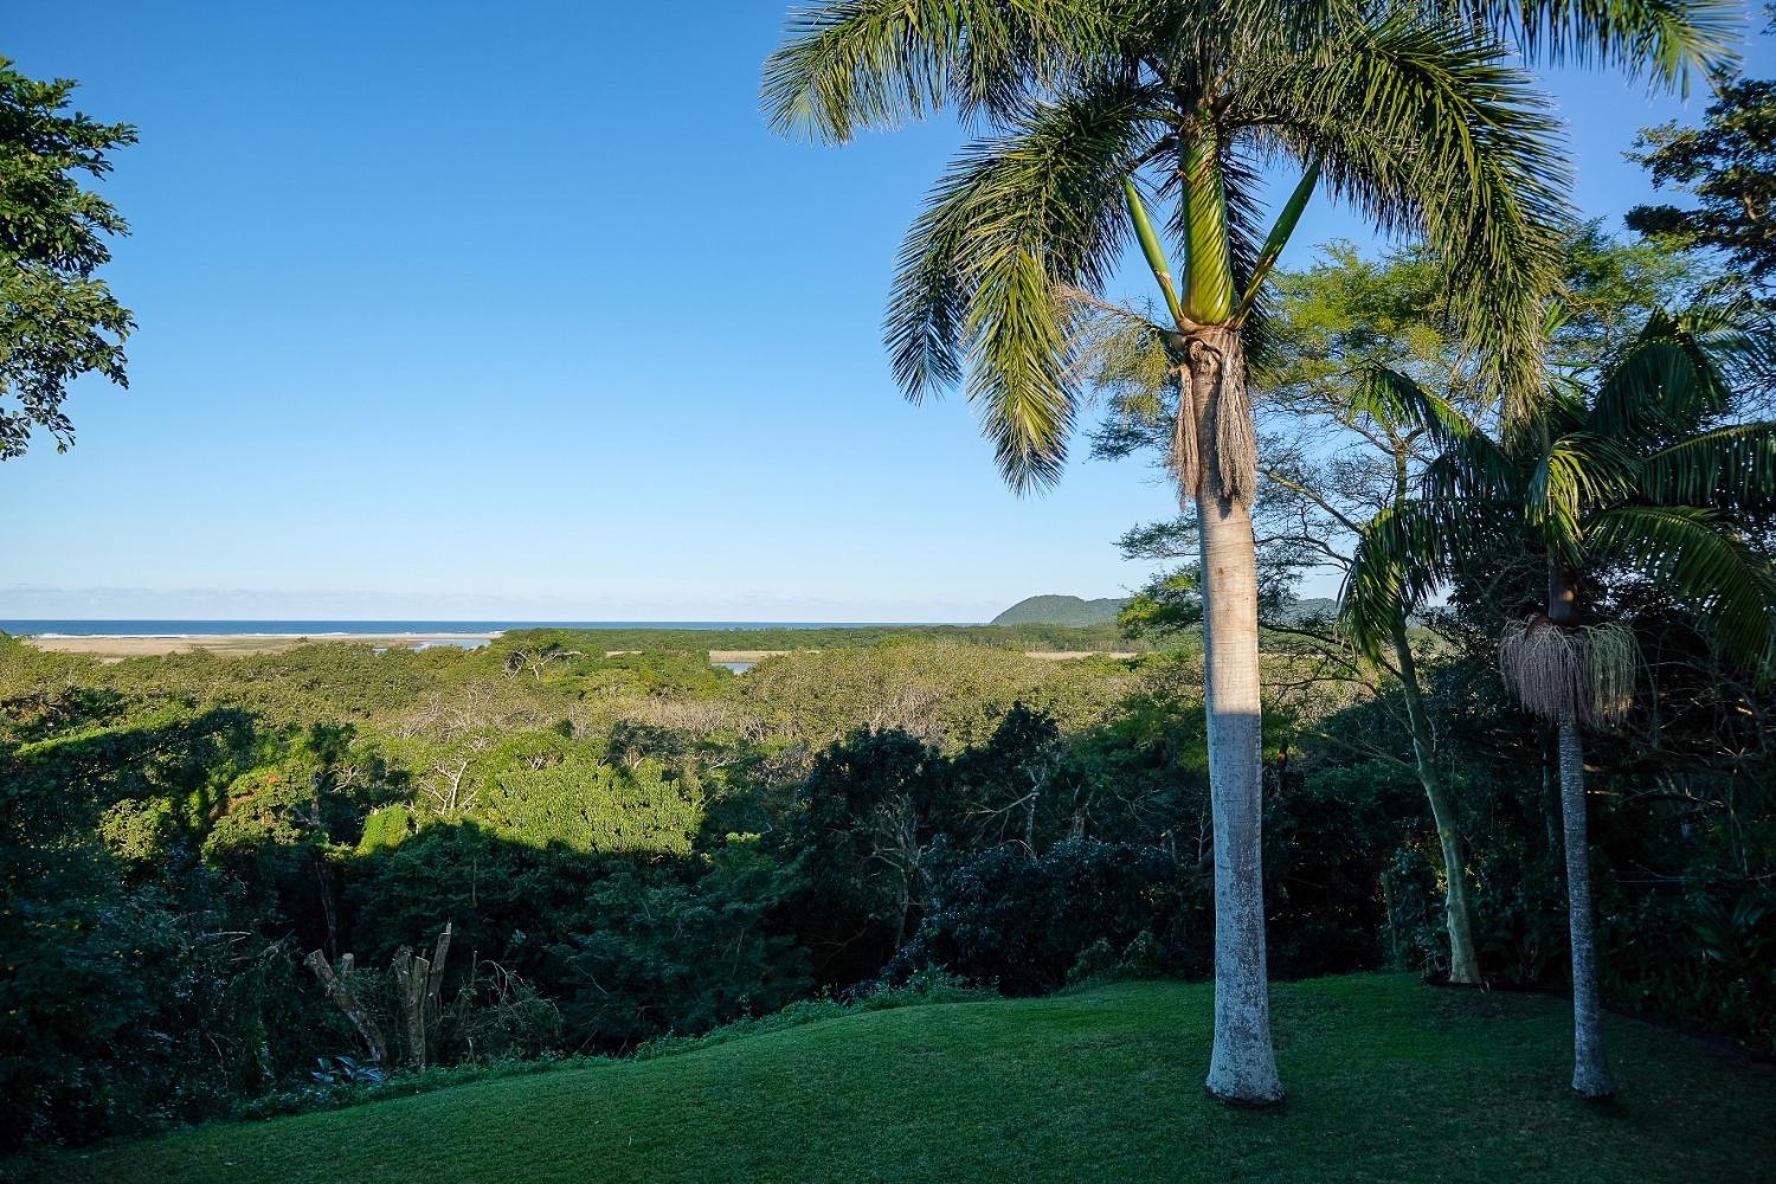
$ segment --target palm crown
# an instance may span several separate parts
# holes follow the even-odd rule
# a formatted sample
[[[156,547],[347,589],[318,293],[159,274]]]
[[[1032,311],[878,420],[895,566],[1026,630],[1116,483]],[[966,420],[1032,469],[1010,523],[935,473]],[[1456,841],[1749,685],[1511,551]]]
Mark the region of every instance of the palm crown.
[[[1374,370],[1362,395],[1384,414],[1427,430],[1442,448],[1420,480],[1419,494],[1376,517],[1360,540],[1342,601],[1343,620],[1358,642],[1378,647],[1399,614],[1413,610],[1486,548],[1515,542],[1544,548],[1554,565],[1582,581],[1585,571],[1606,565],[1645,573],[1699,609],[1733,651],[1757,660],[1772,644],[1776,575],[1748,536],[1746,527],[1776,510],[1776,423],[1725,423],[1740,378],[1766,364],[1773,348],[1770,332],[1743,308],[1702,305],[1678,315],[1658,313],[1588,388],[1573,382],[1555,384],[1533,420],[1491,436],[1447,400],[1394,371]]]
[[[1561,166],[1547,112],[1492,31],[1507,31],[1536,52],[1600,57],[1650,68],[1670,81],[1724,61],[1736,5],[1720,0],[1399,4],[1196,0],[841,0],[802,13],[768,67],[763,100],[775,126],[840,141],[951,104],[992,131],[969,146],[939,185],[904,243],[885,328],[897,378],[911,398],[964,380],[1008,479],[1020,487],[1057,478],[1078,404],[1071,354],[1077,293],[1101,290],[1137,226],[1179,334],[1201,325],[1243,324],[1316,176],[1380,227],[1416,232],[1451,263],[1452,316],[1516,406],[1540,392],[1540,303],[1554,280]],[[1268,236],[1259,221],[1259,166],[1294,159],[1306,178]],[[1130,178],[1172,202],[1166,237],[1186,249],[1176,287]]]

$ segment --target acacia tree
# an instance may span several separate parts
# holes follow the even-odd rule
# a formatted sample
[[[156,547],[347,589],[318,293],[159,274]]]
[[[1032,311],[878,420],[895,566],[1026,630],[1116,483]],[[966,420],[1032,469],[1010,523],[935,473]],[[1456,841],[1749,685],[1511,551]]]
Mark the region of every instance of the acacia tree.
[[[128,233],[126,224],[111,204],[80,184],[79,174],[102,178],[111,168],[108,153],[135,142],[136,130],[128,124],[104,124],[67,109],[75,84],[72,80],[35,81],[14,70],[10,61],[0,56],[0,461],[24,454],[34,427],[48,431],[62,451],[73,441],[73,426],[62,409],[68,383],[92,371],[125,386],[123,342],[134,326],[131,315],[94,274],[110,257],[106,237]]]
[[[1381,227],[1413,229],[1450,260],[1453,316],[1517,400],[1538,391],[1540,301],[1550,286],[1561,167],[1544,107],[1488,30],[1507,24],[1542,51],[1595,51],[1624,62],[1656,58],[1670,78],[1721,49],[1720,2],[1374,4],[1261,0],[832,0],[793,16],[787,42],[766,65],[764,105],[774,127],[837,142],[951,105],[991,126],[940,181],[904,243],[885,330],[897,378],[912,399],[962,381],[1010,483],[1021,491],[1057,480],[1080,403],[1073,363],[1075,331],[1135,233],[1165,301],[1166,321],[1156,324],[1180,388],[1173,463],[1183,498],[1198,507],[1216,898],[1214,1045],[1206,1088],[1225,1101],[1265,1105],[1282,1097],[1269,1031],[1260,855],[1260,712],[1255,558],[1250,513],[1257,467],[1246,371],[1247,335],[1255,325],[1264,282],[1318,179]],[[1296,161],[1304,176],[1267,236],[1258,218],[1259,164]],[[1172,207],[1162,232],[1147,219],[1144,202],[1155,193]],[[1161,235],[1186,252],[1175,283]]]
[[[1522,707],[1557,727],[1576,1033],[1573,1090],[1590,1099],[1614,1093],[1603,1041],[1591,907],[1582,725],[1611,726],[1626,718],[1641,671],[1633,632],[1590,596],[1594,574],[1608,569],[1638,573],[1688,601],[1737,660],[1768,671],[1776,628],[1776,573],[1746,528],[1776,512],[1776,423],[1729,421],[1737,377],[1754,372],[1772,355],[1772,333],[1741,306],[1653,315],[1642,333],[1601,374],[1593,389],[1557,383],[1532,417],[1491,436],[1447,400],[1399,372],[1379,367],[1370,374],[1371,396],[1442,443],[1443,451],[1426,469],[1417,496],[1399,503],[1367,525],[1353,559],[1340,612],[1349,631],[1372,650],[1385,642],[1402,605],[1417,607],[1475,558],[1513,542],[1544,555],[1547,575],[1545,610],[1508,626],[1500,644],[1500,671]]]

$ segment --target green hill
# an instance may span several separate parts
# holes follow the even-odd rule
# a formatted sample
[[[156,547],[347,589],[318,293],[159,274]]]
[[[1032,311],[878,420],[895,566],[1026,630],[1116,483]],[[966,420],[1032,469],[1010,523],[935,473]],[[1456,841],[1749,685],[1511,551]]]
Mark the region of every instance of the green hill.
[[[1576,1102],[1567,1090],[1570,1031],[1566,1004],[1554,998],[1434,989],[1401,975],[1358,975],[1277,986],[1274,995],[1280,1065],[1292,1098],[1277,1112],[1227,1110],[1202,1094],[1212,998],[1208,985],[1149,982],[1107,986],[1043,999],[937,1004],[844,1016],[652,1059],[512,1077],[326,1113],[222,1126],[52,1160],[45,1177],[59,1181],[317,1183],[348,1179],[386,1184],[479,1181],[525,1184],[639,1181],[1487,1181],[1748,1181],[1763,1178],[1776,1154],[1776,1071],[1668,1031],[1614,1019],[1609,1028],[1624,1095],[1607,1107]]]
[[[1026,598],[997,615],[990,625],[1043,624],[1086,626],[1112,623],[1127,602],[1123,599],[1105,598],[1088,600],[1069,595],[1039,595]]]
[[[1296,625],[1311,617],[1328,617],[1336,612],[1337,603],[1336,599],[1325,597],[1297,599],[1287,604],[1275,616],[1277,623],[1288,625]]]

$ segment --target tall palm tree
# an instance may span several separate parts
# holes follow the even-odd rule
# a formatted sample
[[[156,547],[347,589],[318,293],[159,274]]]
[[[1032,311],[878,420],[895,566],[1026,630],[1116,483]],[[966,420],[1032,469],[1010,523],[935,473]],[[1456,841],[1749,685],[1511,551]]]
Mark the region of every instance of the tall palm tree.
[[[1500,645],[1501,670],[1519,703],[1557,728],[1568,896],[1575,1024],[1574,1091],[1599,1099],[1615,1092],[1602,1037],[1589,875],[1582,725],[1619,723],[1630,709],[1639,669],[1633,632],[1621,622],[1598,619],[1592,576],[1606,569],[1640,572],[1696,607],[1730,655],[1769,669],[1776,632],[1776,572],[1746,536],[1747,516],[1776,513],[1776,423],[1726,423],[1738,375],[1753,372],[1776,351],[1770,331],[1740,308],[1701,307],[1679,315],[1656,314],[1590,390],[1557,384],[1531,418],[1491,437],[1446,400],[1395,371],[1377,370],[1370,384],[1376,398],[1441,438],[1445,450],[1427,469],[1419,495],[1376,518],[1359,543],[1340,607],[1348,629],[1372,646],[1388,643],[1402,604],[1413,607],[1490,547],[1526,545],[1546,554],[1547,597],[1543,612],[1508,626]]]
[[[1314,678],[1343,681],[1377,697],[1395,689],[1440,847],[1449,982],[1472,985],[1481,983],[1459,813],[1436,752],[1435,735],[1403,607],[1393,622],[1391,650],[1356,654],[1333,620],[1300,615],[1289,602],[1302,576],[1331,568],[1343,573],[1366,523],[1388,506],[1412,496],[1414,475],[1435,453],[1435,445],[1410,415],[1401,416],[1363,380],[1363,367],[1381,363],[1407,369],[1438,390],[1464,390],[1470,361],[1460,344],[1445,338],[1437,311],[1447,286],[1440,268],[1414,253],[1371,265],[1344,244],[1329,248],[1330,261],[1305,272],[1279,273],[1254,384],[1262,386],[1269,427],[1259,468],[1263,483],[1253,509],[1260,581],[1260,627],[1313,662]],[[1093,435],[1094,455],[1111,458],[1171,450],[1176,385],[1152,330],[1126,310],[1105,311],[1083,349],[1088,384],[1108,402],[1107,423]],[[1198,578],[1190,569],[1160,574],[1124,616],[1141,631],[1168,632],[1199,623]],[[1132,529],[1120,540],[1125,557],[1170,561],[1196,557],[1195,521],[1181,517]],[[1362,747],[1350,738],[1329,734],[1323,738],[1339,746]]]
[[[1506,25],[1536,49],[1653,63],[1670,79],[1724,52],[1719,0],[1447,0],[1427,5],[1332,0],[829,0],[792,17],[787,42],[767,63],[763,102],[774,127],[838,142],[949,106],[990,126],[938,184],[903,245],[885,331],[897,378],[912,399],[963,380],[1007,478],[1020,491],[1058,479],[1079,400],[1071,353],[1081,302],[1102,295],[1133,229],[1156,276],[1169,318],[1162,326],[1182,392],[1173,452],[1183,499],[1196,501],[1200,525],[1216,898],[1216,994],[1209,1092],[1231,1102],[1265,1105],[1281,1098],[1269,1028],[1260,867],[1260,731],[1255,562],[1250,513],[1256,462],[1244,356],[1265,280],[1318,178],[1381,227],[1413,229],[1448,258],[1455,275],[1452,312],[1515,403],[1540,391],[1540,302],[1556,271],[1553,235],[1562,170],[1544,107],[1490,33]],[[1258,165],[1297,161],[1304,177],[1267,236],[1258,224]],[[1141,193],[1172,203],[1164,235],[1186,251],[1176,284]]]

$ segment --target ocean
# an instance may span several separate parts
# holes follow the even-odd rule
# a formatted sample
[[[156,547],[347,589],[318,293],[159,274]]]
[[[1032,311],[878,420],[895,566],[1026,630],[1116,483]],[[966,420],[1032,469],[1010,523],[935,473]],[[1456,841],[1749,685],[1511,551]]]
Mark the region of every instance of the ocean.
[[[809,629],[881,626],[883,622],[625,621],[349,620],[88,620],[0,620],[0,632],[18,636],[182,637],[248,634],[299,637],[407,634],[459,634],[482,635],[523,628],[732,630],[737,629]]]

